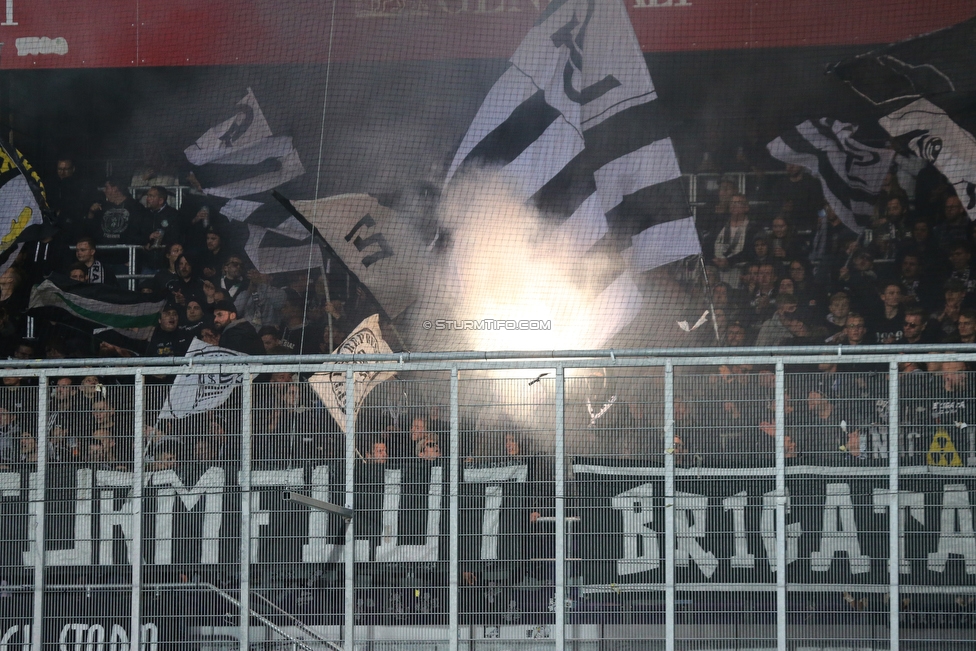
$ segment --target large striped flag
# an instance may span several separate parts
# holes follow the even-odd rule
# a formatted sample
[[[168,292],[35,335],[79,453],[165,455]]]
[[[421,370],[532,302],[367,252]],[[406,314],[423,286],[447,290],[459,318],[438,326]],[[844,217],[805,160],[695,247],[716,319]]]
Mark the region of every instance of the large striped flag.
[[[647,67],[625,8],[619,0],[553,0],[510,59],[510,67],[492,87],[457,150],[447,176],[448,187],[469,172],[487,166],[500,167],[507,191],[558,222],[560,245],[582,254],[593,249],[621,253],[627,264],[616,267],[590,308],[602,312],[600,338],[605,341],[634,317],[643,303],[633,275],[700,253],[700,244],[681,183],[680,170]]]
[[[954,26],[888,46],[838,63],[830,67],[829,72],[844,82],[863,99],[868,110],[891,136],[900,140],[917,156],[933,164],[953,185],[971,220],[976,219],[976,99],[976,16]]]
[[[137,329],[151,327],[157,324],[159,312],[165,304],[165,300],[158,300],[151,295],[134,292],[102,284],[79,283],[59,274],[51,274],[47,279],[33,288],[30,296],[29,309],[57,308],[75,317],[100,325],[117,329]]]
[[[855,138],[857,126],[827,118],[822,118],[816,121],[805,121],[769,143],[767,148],[773,157],[785,163],[801,165],[820,181],[825,199],[843,223],[859,235],[871,219],[884,179],[895,153],[892,149],[881,149],[862,143]]]

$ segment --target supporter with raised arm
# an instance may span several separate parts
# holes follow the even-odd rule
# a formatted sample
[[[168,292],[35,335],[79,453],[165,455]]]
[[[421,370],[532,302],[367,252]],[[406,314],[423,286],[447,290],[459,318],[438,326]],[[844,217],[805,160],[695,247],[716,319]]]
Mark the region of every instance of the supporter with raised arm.
[[[755,343],[756,346],[767,346],[788,345],[794,336],[788,323],[796,319],[794,315],[797,309],[797,302],[796,297],[790,294],[781,294],[777,300],[775,313],[760,327]]]
[[[945,284],[943,290],[943,299],[941,307],[932,313],[931,317],[939,326],[941,330],[940,340],[949,337],[956,333],[959,315],[964,306],[964,302],[966,295],[965,285],[960,281],[951,278]]]
[[[846,292],[850,298],[852,303],[864,311],[872,309],[881,290],[879,286],[880,281],[874,266],[873,256],[866,250],[860,249],[853,252],[850,263],[842,267],[839,272],[837,288]]]
[[[277,326],[281,317],[282,310],[285,304],[285,291],[271,283],[271,276],[264,274],[253,268],[247,271],[248,284],[235,297],[234,301],[245,318],[257,327]]]
[[[171,282],[179,279],[177,262],[179,258],[184,252],[183,245],[177,242],[171,244],[166,247],[165,254],[160,269],[154,275],[152,282],[152,287],[156,293],[163,294],[169,291],[169,287]]]

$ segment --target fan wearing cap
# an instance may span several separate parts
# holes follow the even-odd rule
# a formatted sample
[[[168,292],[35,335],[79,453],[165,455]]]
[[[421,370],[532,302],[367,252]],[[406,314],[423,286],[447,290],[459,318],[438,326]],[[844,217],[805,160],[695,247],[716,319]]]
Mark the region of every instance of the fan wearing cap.
[[[180,315],[180,308],[174,303],[168,303],[160,312],[158,318],[158,325],[154,330],[149,342],[146,355],[150,357],[162,357],[181,356],[185,355],[192,340],[192,335],[185,331],[179,329]]]
[[[218,334],[221,347],[251,355],[265,355],[265,348],[261,338],[251,323],[238,317],[236,307],[232,301],[226,299],[217,302],[214,306],[214,329]]]

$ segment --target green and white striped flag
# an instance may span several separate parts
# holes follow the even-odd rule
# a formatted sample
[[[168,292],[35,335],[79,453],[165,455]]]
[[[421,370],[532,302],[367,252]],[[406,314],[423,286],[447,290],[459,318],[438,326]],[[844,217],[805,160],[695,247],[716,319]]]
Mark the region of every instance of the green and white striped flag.
[[[61,309],[76,317],[101,325],[117,329],[153,327],[158,323],[158,314],[165,304],[165,300],[161,300],[149,295],[116,288],[102,284],[91,284],[75,282],[61,275],[53,274],[32,290],[28,309],[35,309],[48,307]]]

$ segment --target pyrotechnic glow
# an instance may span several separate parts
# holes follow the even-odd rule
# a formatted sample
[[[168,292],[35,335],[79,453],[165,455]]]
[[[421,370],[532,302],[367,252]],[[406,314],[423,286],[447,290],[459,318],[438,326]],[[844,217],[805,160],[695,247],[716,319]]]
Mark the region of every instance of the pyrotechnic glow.
[[[501,176],[483,174],[462,184],[447,197],[442,208],[443,219],[452,234],[450,259],[457,290],[450,307],[456,315],[447,318],[517,322],[529,320],[548,324],[548,329],[489,328],[473,329],[467,333],[471,348],[477,350],[540,350],[596,348],[604,344],[612,333],[605,310],[598,309],[591,293],[586,290],[587,280],[606,269],[609,262],[586,260],[560,238],[553,224],[545,222],[543,216],[512,195]]]

